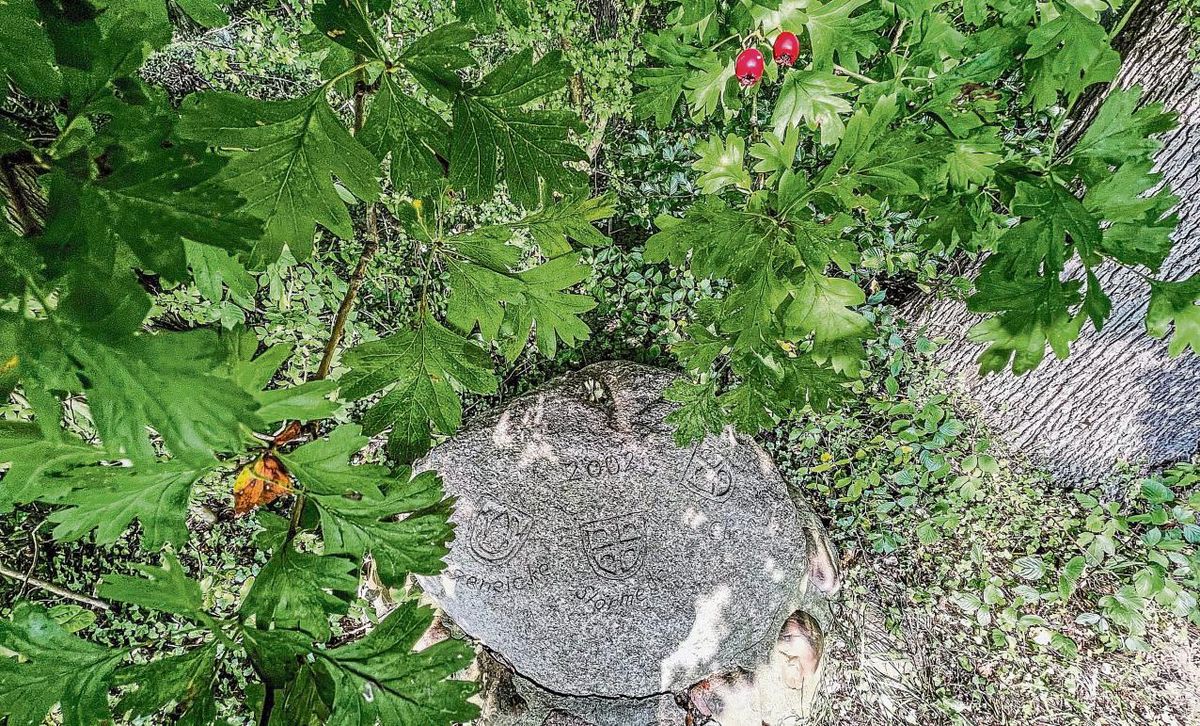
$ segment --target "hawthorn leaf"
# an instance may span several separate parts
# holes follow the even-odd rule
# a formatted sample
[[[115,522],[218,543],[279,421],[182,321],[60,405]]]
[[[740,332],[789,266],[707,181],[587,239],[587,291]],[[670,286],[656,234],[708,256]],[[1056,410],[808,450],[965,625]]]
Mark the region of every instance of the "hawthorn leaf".
[[[996,166],[1003,161],[1002,146],[994,130],[985,134],[981,134],[971,138],[956,140],[953,144],[952,150],[946,157],[950,184],[959,189],[967,189],[975,185],[984,185],[994,176]]]
[[[784,172],[790,170],[794,162],[799,145],[800,137],[798,130],[794,127],[789,127],[782,138],[773,132],[764,133],[762,141],[751,146],[749,155],[758,160],[753,168],[754,172],[769,174],[767,185],[771,185]]]
[[[750,192],[752,180],[749,172],[745,166],[745,143],[743,138],[734,134],[729,134],[723,143],[719,136],[714,135],[696,145],[695,152],[699,158],[691,165],[695,170],[703,172],[698,181],[704,194],[716,194],[728,186],[734,186],[745,192]]]
[[[402,51],[398,60],[427,91],[448,102],[462,87],[462,81],[457,71],[476,64],[467,46],[475,39],[475,31],[470,27],[461,23],[451,23],[440,27],[407,44]]]
[[[353,643],[317,653],[319,660],[334,685],[333,707],[328,722],[329,726],[370,726],[377,723],[441,726],[470,721],[478,715],[478,708],[467,700],[477,689],[473,682],[450,680],[451,676],[469,664],[474,657],[472,647],[458,640],[446,640],[419,651],[412,650],[433,619],[433,610],[410,600],[401,604],[364,638]]]
[[[335,175],[348,190],[364,202],[379,198],[378,163],[359,141],[350,134],[327,104],[324,88],[303,97],[284,101],[261,101],[222,91],[196,93],[184,100],[179,128],[180,135],[229,151],[232,157],[215,180],[246,198],[245,212],[260,218],[266,226],[250,252],[250,263],[256,267],[277,260],[286,244],[298,261],[309,258],[316,223],[343,239],[353,239],[353,226],[345,204],[334,188]]]
[[[433,575],[443,568],[442,558],[449,552],[447,544],[453,535],[453,526],[448,520],[452,504],[444,498],[440,479],[432,472],[423,472],[408,480],[408,469],[401,469],[383,482],[383,493],[348,491],[336,494],[312,494],[311,499],[319,512],[322,537],[327,555],[344,554],[359,558],[369,553],[373,555],[381,581],[392,586],[401,586],[409,573]]]
[[[462,408],[458,390],[484,394],[495,393],[497,384],[488,356],[484,350],[466,338],[448,329],[428,314],[415,330],[405,330],[381,340],[365,343],[347,352],[344,360],[350,369],[342,378],[342,395],[349,400],[357,400],[382,389],[391,389],[364,414],[363,423],[368,435],[374,435],[392,426],[389,445],[399,456],[415,458],[429,448],[430,428],[446,435],[453,433],[461,422]]]
[[[51,534],[60,541],[75,541],[94,530],[96,544],[114,544],[136,518],[142,526],[142,549],[155,550],[167,542],[179,548],[189,538],[186,523],[188,503],[193,485],[205,471],[172,461],[141,466],[134,468],[105,466],[76,469],[59,485],[59,491],[46,499],[64,507],[51,513],[47,519],[57,525]]]
[[[698,372],[707,371],[720,356],[728,352],[730,342],[724,337],[716,334],[710,330],[708,326],[698,323],[686,325],[685,331],[686,337],[682,340],[671,345],[671,350],[686,370]]]
[[[168,148],[152,147],[151,152],[131,157],[116,154],[111,172],[99,180],[82,185],[79,191],[77,228],[94,244],[103,244],[109,234],[129,247],[145,267],[173,281],[183,280],[188,272],[184,239],[236,253],[246,252],[261,234],[261,225],[247,214],[242,197],[234,191],[214,182],[227,168],[226,159],[205,152],[199,144],[176,143]],[[156,220],[153,225],[144,224],[147,219]]]
[[[177,726],[203,726],[217,722],[217,705],[212,691],[217,670],[217,640],[212,640],[208,644],[196,647],[179,654],[157,658],[148,662],[122,667],[116,674],[114,684],[120,686],[136,686],[136,690],[122,696],[115,708],[116,713],[129,720],[151,717],[165,710],[172,715],[171,723]]]
[[[152,610],[170,613],[194,620],[203,614],[203,601],[199,583],[187,576],[177,556],[169,550],[163,552],[161,568],[148,565],[134,565],[146,577],[136,577],[110,573],[105,575],[99,587],[98,594],[103,598],[136,605]]]
[[[568,138],[571,131],[580,134],[587,129],[572,112],[551,110],[523,110],[523,106],[565,86],[571,68],[558,51],[552,51],[534,63],[531,49],[526,49],[497,66],[477,85],[458,92],[453,104],[453,130],[450,152],[450,184],[465,191],[467,201],[476,202],[491,198],[498,183],[506,182],[509,195],[516,204],[525,208],[536,207],[543,199],[543,181],[547,189],[562,192],[582,188],[587,179],[583,172],[563,165],[586,159],[583,151]]]
[[[439,571],[453,527],[448,521],[449,502],[444,502],[440,480],[430,471],[411,478],[406,467],[393,472],[382,466],[369,464],[351,465],[351,458],[370,441],[356,425],[343,425],[334,430],[328,438],[308,443],[292,452],[278,454],[294,478],[302,485],[319,512],[325,555],[344,554],[360,557],[369,552],[377,553],[376,564],[387,583],[400,583],[407,573],[433,574]],[[328,582],[335,581],[329,564]],[[397,522],[398,515],[408,515]]]
[[[774,408],[786,403],[798,410],[807,406],[817,411],[826,411],[835,403],[843,402],[852,396],[848,378],[829,365],[821,365],[808,356],[795,356],[772,361],[773,366],[762,365],[756,368],[758,375],[751,379],[767,396],[776,389],[783,400],[773,403]],[[776,366],[781,373],[779,384],[770,388],[758,385],[756,381],[763,381],[766,377],[763,371]],[[742,431],[751,430],[743,426]]]
[[[553,258],[569,253],[573,250],[571,242],[587,247],[599,247],[609,244],[609,239],[596,228],[594,223],[611,217],[615,212],[615,195],[610,192],[596,197],[589,197],[583,192],[554,202],[514,223],[513,226],[527,230],[546,257]]]
[[[548,357],[553,357],[559,341],[570,348],[589,337],[590,329],[579,316],[595,307],[596,301],[591,296],[562,292],[568,288],[581,283],[593,273],[591,267],[581,262],[577,255],[564,255],[517,274],[523,286],[521,298],[508,304],[506,313],[513,332],[511,345],[505,354],[512,361],[528,339],[532,326],[536,325],[536,342],[539,352]]]
[[[879,35],[876,31],[887,22],[883,14],[875,10],[854,14],[857,10],[869,4],[871,0],[832,0],[825,2],[810,0],[805,10],[805,24],[811,44],[814,67],[827,70],[833,66],[835,53],[840,64],[854,71],[859,70],[859,57],[871,57],[877,53]]]
[[[1026,98],[1038,109],[1045,109],[1055,104],[1062,92],[1072,101],[1091,84],[1112,81],[1120,64],[1120,55],[1110,46],[1107,31],[1100,24],[1089,19],[1071,6],[1059,6],[1060,12],[1056,17],[1038,25],[1027,35],[1026,70],[1030,77]]]
[[[370,439],[362,434],[362,428],[356,425],[350,424],[336,427],[327,437],[309,442],[289,453],[279,452],[278,456],[294,479],[300,483],[307,493],[341,495],[350,492],[368,494],[377,498],[382,496],[381,486],[391,477],[390,470],[385,466],[363,463],[351,465],[351,458],[368,444]]]
[[[225,250],[184,239],[185,256],[192,273],[192,277],[201,296],[213,303],[220,303],[223,298],[223,292],[227,289],[232,300],[240,306],[247,308],[254,307],[254,298],[258,289],[258,281],[236,258]]]
[[[735,209],[716,198],[706,198],[690,207],[684,220],[662,215],[654,220],[660,231],[648,238],[644,258],[649,264],[667,260],[679,268],[689,263],[693,272],[699,277],[747,279],[761,269],[764,261],[783,237],[785,231],[774,221],[752,212]]]
[[[116,668],[128,652],[123,649],[112,649],[92,644],[65,631],[41,605],[23,601],[17,603],[10,618],[0,621],[0,652],[12,652],[14,656],[0,656],[0,717],[7,716],[9,726],[35,726],[42,724],[55,704],[61,705],[63,726],[88,726],[112,720],[106,697]]]
[[[327,38],[357,54],[367,58],[385,62],[389,61],[388,53],[372,27],[371,14],[366,0],[326,0],[312,6],[312,22]]]
[[[796,292],[786,312],[787,324],[807,334],[812,334],[814,359],[818,362],[829,362],[836,371],[848,374],[857,373],[861,359],[864,355],[862,344],[872,327],[865,317],[851,308],[865,304],[865,293],[853,282],[843,278],[830,278],[810,271]]]
[[[1046,346],[1050,345],[1060,359],[1069,353],[1069,344],[1078,337],[1085,315],[1074,316],[1071,310],[1081,302],[1079,281],[1061,281],[1057,274],[1046,277],[1033,273],[1024,274],[1014,271],[1004,271],[997,266],[989,266],[990,260],[984,266],[977,281],[975,294],[968,300],[968,309],[973,312],[1000,313],[997,317],[989,318],[974,326],[969,333],[970,340],[992,344],[980,357],[981,373],[1000,372],[1011,363],[1013,373],[1020,374],[1035,368],[1044,359]]]
[[[55,56],[55,50],[44,28],[44,23],[35,0],[9,0],[0,5],[0,74],[8,78],[25,93],[34,98],[56,98],[61,94],[62,78]]]
[[[661,68],[638,68],[633,71],[633,81],[643,87],[634,97],[632,101],[634,112],[638,118],[653,118],[657,127],[661,129],[670,125],[680,98],[684,93],[692,71],[685,66],[669,66]]]
[[[1071,150],[1071,158],[1095,160],[1107,165],[1120,165],[1131,160],[1151,160],[1163,144],[1156,136],[1176,128],[1178,116],[1173,112],[1165,112],[1162,103],[1154,103],[1141,106],[1142,88],[1135,86],[1127,89],[1114,88],[1108,93],[1095,118]]]
[[[346,613],[358,586],[357,565],[348,559],[332,555],[319,555],[296,551],[290,543],[283,543],[255,577],[253,584],[243,600],[239,612],[242,617],[254,616],[258,629],[280,628],[304,631],[321,643],[331,638],[330,615]]]
[[[446,309],[446,319],[454,326],[467,333],[471,332],[477,323],[484,341],[495,341],[504,316],[502,304],[519,301],[524,287],[510,270],[519,259],[519,249],[507,244],[511,232],[502,228],[486,228],[473,234],[449,240],[447,246],[454,254],[443,255],[450,291]]]
[[[675,428],[674,436],[676,443],[682,446],[701,441],[709,434],[721,432],[726,422],[726,416],[717,399],[715,383],[711,381],[700,383],[679,379],[672,383],[663,393],[663,398],[677,404],[664,420]]]
[[[153,461],[156,455],[146,432],[147,426],[160,433],[168,450],[186,462],[208,464],[214,451],[238,451],[242,445],[242,425],[254,431],[260,426],[255,399],[222,374],[224,361],[220,344],[211,330],[133,336],[120,342],[103,343],[85,336],[70,342],[71,355],[82,367],[80,374],[97,429],[108,448],[141,463]],[[204,396],[194,395],[197,390],[204,390]]]
[[[700,122],[713,114],[719,105],[725,102],[726,90],[735,76],[734,64],[714,53],[706,52],[689,63],[695,69],[685,83],[687,101],[692,110],[691,117],[693,122]]]
[[[10,512],[14,504],[24,504],[34,501],[46,490],[52,490],[55,485],[51,480],[73,468],[98,462],[104,458],[103,450],[89,445],[72,434],[63,432],[56,438],[47,437],[36,424],[13,421],[0,421],[0,466],[7,465],[7,470],[0,479],[0,513]]]
[[[1018,182],[1012,208],[1015,214],[1039,220],[1048,226],[1053,240],[1064,241],[1067,235],[1086,264],[1095,264],[1095,251],[1101,242],[1101,232],[1098,221],[1072,192],[1056,181],[1040,179],[1039,183]],[[1061,269],[1062,264],[1060,260],[1053,269]]]
[[[391,74],[386,73],[380,78],[378,91],[374,94],[370,111],[359,137],[364,147],[382,163],[390,154],[390,177],[395,190],[415,196],[419,196],[431,190],[445,174],[444,161],[449,155],[450,127],[433,111],[404,92],[398,85]]]
[[[784,137],[789,129],[804,124],[811,130],[820,130],[821,143],[827,145],[837,143],[846,128],[839,114],[851,112],[852,107],[849,102],[837,95],[854,90],[854,85],[848,81],[825,71],[803,70],[791,70],[785,77],[775,108],[772,119],[774,133],[778,137]]]
[[[1147,332],[1154,337],[1163,338],[1172,333],[1168,349],[1169,355],[1176,356],[1190,348],[1195,353],[1200,353],[1200,304],[1200,274],[1181,281],[1155,281],[1151,283],[1151,296],[1146,318]]]
[[[215,0],[175,0],[181,9],[196,23],[206,28],[216,28],[228,25],[230,21],[229,17]]]
[[[266,390],[282,367],[293,355],[294,347],[284,344],[273,345],[257,356],[258,339],[252,332],[239,328],[222,334],[221,340],[226,350],[230,379],[240,388],[252,396],[258,405],[256,416],[264,425],[287,421],[311,421],[329,418],[340,409],[340,404],[327,398],[337,387],[337,382],[326,380],[314,380],[286,387]]]

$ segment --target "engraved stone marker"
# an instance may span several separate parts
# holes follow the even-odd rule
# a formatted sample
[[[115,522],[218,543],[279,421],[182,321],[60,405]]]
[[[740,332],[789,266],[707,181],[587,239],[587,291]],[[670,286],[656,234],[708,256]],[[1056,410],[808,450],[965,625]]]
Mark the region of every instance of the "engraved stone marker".
[[[775,644],[782,624],[806,599],[812,553],[811,516],[796,509],[770,459],[754,444],[728,433],[687,448],[676,447],[664,418],[672,406],[660,396],[674,374],[618,361],[589,367],[511,402],[434,450],[419,466],[440,471],[448,494],[457,497],[455,537],[444,574],[420,579],[421,584],[461,628],[496,653],[521,676],[556,696],[637,699],[680,693],[705,678],[740,668],[750,671],[762,663]]]

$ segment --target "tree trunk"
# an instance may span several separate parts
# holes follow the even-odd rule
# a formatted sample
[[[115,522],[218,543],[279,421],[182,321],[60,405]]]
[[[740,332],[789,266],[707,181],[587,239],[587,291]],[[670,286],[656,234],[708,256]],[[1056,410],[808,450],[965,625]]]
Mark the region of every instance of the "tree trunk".
[[[1104,477],[1120,461],[1149,469],[1191,457],[1200,439],[1200,357],[1189,352],[1171,360],[1164,342],[1146,336],[1143,321],[1150,293],[1146,282],[1124,269],[1109,269],[1100,277],[1113,302],[1112,316],[1100,334],[1090,329],[1072,346],[1070,358],[1059,362],[1051,353],[1038,369],[1018,378],[1009,373],[980,378],[976,360],[983,347],[967,340],[966,331],[980,319],[967,311],[962,301],[919,301],[909,309],[915,324],[931,337],[949,339],[936,354],[937,362],[951,375],[957,386],[978,404],[980,415],[1009,446],[1049,469],[1067,484]],[[1116,86],[1142,85],[1144,102],[1160,102],[1180,115],[1180,128],[1166,136],[1156,166],[1181,200],[1175,249],[1162,268],[1169,279],[1182,279],[1200,270],[1200,75],[1195,74],[1187,52],[1196,39],[1181,24],[1181,11],[1167,9],[1165,0],[1144,3],[1117,40],[1125,58]],[[1094,115],[1101,99],[1097,97],[1081,111],[1070,136],[1077,136]]]

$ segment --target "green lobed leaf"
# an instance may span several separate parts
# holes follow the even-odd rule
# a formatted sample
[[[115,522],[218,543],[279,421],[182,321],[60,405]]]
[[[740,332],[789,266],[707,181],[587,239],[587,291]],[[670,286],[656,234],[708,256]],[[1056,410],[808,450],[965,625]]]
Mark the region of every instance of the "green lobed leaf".
[[[110,573],[104,576],[98,591],[102,598],[136,605],[152,610],[170,613],[194,620],[203,613],[202,595],[199,583],[187,576],[177,556],[172,551],[163,551],[162,566],[134,565],[145,577],[136,577]]]
[[[217,640],[178,654],[158,658],[144,663],[123,667],[116,673],[115,685],[137,686],[135,691],[124,694],[114,710],[125,719],[148,718],[165,711],[174,726],[205,726],[216,722],[218,714],[213,688],[217,670]]]
[[[586,129],[573,113],[553,110],[524,110],[523,106],[565,86],[571,69],[558,51],[553,51],[535,62],[530,48],[503,62],[486,75],[478,85],[461,90],[453,102],[453,132],[450,151],[450,184],[464,190],[467,201],[476,202],[491,198],[498,183],[505,181],[510,198],[520,206],[532,209],[544,200],[544,189],[562,192],[582,188],[587,175],[563,165],[584,160],[584,152],[568,138],[571,132],[581,133]]]
[[[229,24],[229,17],[215,0],[175,0],[181,9],[194,21],[203,27],[210,28],[222,27]]]
[[[385,73],[380,79],[378,91],[374,95],[369,114],[359,137],[364,147],[381,162],[390,156],[390,178],[396,191],[418,196],[431,190],[446,173],[444,165],[449,157],[450,128],[441,117],[403,91],[391,75]]]
[[[25,93],[34,98],[54,98],[61,94],[62,77],[55,57],[55,50],[43,25],[44,21],[34,0],[9,0],[0,5],[0,74],[10,80]]]
[[[241,617],[254,616],[256,627],[264,630],[271,627],[305,631],[321,643],[331,637],[330,615],[346,613],[358,586],[357,564],[345,558],[332,555],[319,555],[296,551],[290,542],[276,549],[267,563],[257,574],[239,609]]]
[[[286,244],[299,261],[310,256],[316,223],[343,239],[351,239],[354,234],[350,216],[333,183],[334,176],[353,194],[364,201],[374,201],[379,196],[378,163],[359,141],[350,134],[327,104],[324,88],[303,97],[285,101],[260,101],[221,91],[197,93],[185,99],[178,133],[187,138],[201,141],[231,152],[231,159],[216,179],[219,183],[241,194],[246,200],[245,211],[260,218],[266,224],[261,237],[255,242],[249,259],[254,266],[276,261]]]
[[[1176,356],[1190,348],[1200,354],[1200,278],[1199,274],[1182,281],[1155,281],[1151,283],[1151,295],[1146,317],[1146,331],[1155,338],[1163,338],[1172,333],[1168,351],[1171,356]]]
[[[347,352],[345,361],[351,370],[342,378],[342,396],[354,401],[386,388],[388,392],[364,414],[363,423],[367,432],[372,435],[392,427],[389,444],[397,455],[407,459],[415,458],[429,448],[431,429],[444,434],[452,434],[461,422],[462,410],[458,390],[486,394],[495,392],[497,384],[486,352],[474,343],[447,328],[430,316],[426,316],[416,330],[405,330],[382,340],[365,343]]]
[[[133,521],[137,520],[141,526],[141,547],[153,551],[167,542],[179,548],[189,538],[186,520],[192,485],[206,472],[178,462],[146,464],[133,468],[111,466],[89,467],[75,470],[57,486],[57,491],[43,493],[43,498],[63,506],[50,514],[48,520],[56,525],[52,533],[57,540],[76,541],[94,530],[96,544],[113,544],[119,540]]]
[[[378,723],[442,726],[469,721],[478,715],[478,708],[466,700],[476,689],[474,683],[448,679],[472,661],[474,655],[470,646],[458,640],[446,640],[414,653],[413,647],[432,622],[433,610],[410,601],[403,603],[364,638],[351,644],[319,653],[320,662],[334,685],[333,709],[328,722],[329,726],[369,726]]]
[[[214,451],[239,451],[242,445],[241,425],[253,430],[261,426],[254,399],[224,375],[222,350],[217,338],[211,331],[199,330],[185,332],[135,336],[119,342],[103,342],[84,336],[68,343],[72,358],[82,367],[78,372],[96,427],[107,448],[141,463],[152,461],[155,456],[146,428],[155,429],[174,456],[200,466],[210,462]],[[199,387],[206,395],[194,395]]]
[[[715,384],[711,381],[703,383],[694,383],[683,378],[672,383],[664,392],[664,399],[679,404],[666,417],[665,421],[675,428],[674,436],[677,443],[682,446],[703,440],[707,435],[721,432],[726,422],[725,412],[717,400]]]
[[[594,223],[612,217],[615,212],[615,195],[611,193],[593,197],[580,193],[556,201],[514,223],[516,227],[527,230],[545,256],[552,258],[572,252],[571,242],[587,247],[597,247],[607,245],[610,240],[596,228]]]
[[[745,166],[745,141],[739,136],[730,133],[723,142],[719,136],[714,135],[695,146],[695,152],[699,158],[691,166],[698,171],[703,172],[697,180],[704,194],[716,194],[728,186],[733,186],[746,192],[750,192],[752,180],[749,172]]]
[[[512,332],[511,345],[505,353],[509,360],[514,360],[529,337],[531,329],[536,330],[536,344],[539,351],[547,357],[553,357],[559,341],[570,348],[589,337],[590,329],[579,316],[595,307],[596,301],[589,296],[564,292],[567,288],[580,284],[592,274],[592,268],[584,263],[575,255],[562,255],[517,275],[523,285],[521,298],[506,307],[506,319]]]
[[[14,504],[25,504],[36,500],[43,492],[54,489],[59,484],[53,480],[73,468],[98,462],[104,458],[104,452],[65,432],[55,437],[47,437],[36,424],[11,421],[0,421],[0,465],[7,465],[7,470],[0,479],[0,512],[11,511]]]
[[[390,473],[385,467],[373,465],[350,465],[350,458],[368,442],[353,425],[336,428],[327,440],[314,441],[280,457],[297,482],[305,489],[319,513],[326,555],[347,554],[360,557],[369,552],[376,554],[376,564],[385,582],[398,585],[408,573],[431,574],[440,571],[452,529],[448,521],[449,504],[444,502],[440,481],[430,471],[410,479],[407,468]]]
[[[116,666],[128,653],[122,649],[112,649],[92,644],[68,633],[54,621],[42,605],[20,601],[15,607],[10,619],[0,621],[0,650],[15,653],[12,657],[0,657],[0,716],[7,716],[9,726],[35,726],[42,724],[55,704],[61,705],[63,726],[91,726],[111,719],[107,696]]]
[[[804,124],[811,130],[820,130],[821,143],[826,145],[837,143],[846,128],[839,114],[851,113],[852,107],[848,101],[838,95],[854,90],[854,85],[845,79],[824,71],[792,70],[786,75],[776,103],[772,119],[774,133],[778,137],[784,137],[789,129]]]

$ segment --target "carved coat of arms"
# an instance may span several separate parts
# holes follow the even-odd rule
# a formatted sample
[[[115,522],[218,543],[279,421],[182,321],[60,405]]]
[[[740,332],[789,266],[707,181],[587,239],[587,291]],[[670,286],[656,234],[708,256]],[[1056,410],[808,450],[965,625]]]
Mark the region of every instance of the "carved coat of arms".
[[[596,573],[608,579],[625,580],[640,570],[645,560],[647,544],[647,520],[644,512],[636,512],[590,522],[583,526],[583,544],[590,565]]]
[[[469,546],[473,554],[485,562],[497,563],[507,561],[520,550],[529,534],[533,518],[513,507],[502,504],[494,500],[486,499],[482,504],[470,522],[468,536]]]

